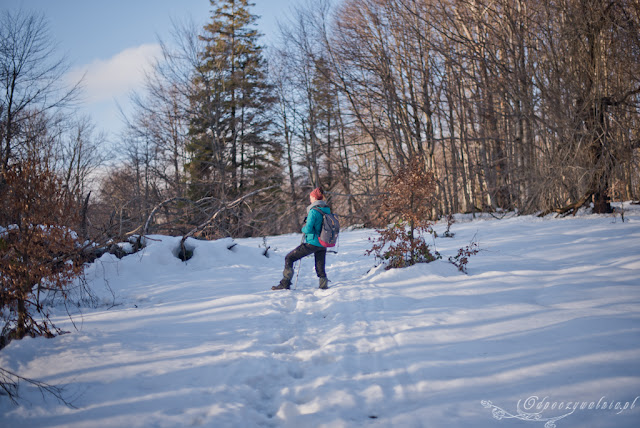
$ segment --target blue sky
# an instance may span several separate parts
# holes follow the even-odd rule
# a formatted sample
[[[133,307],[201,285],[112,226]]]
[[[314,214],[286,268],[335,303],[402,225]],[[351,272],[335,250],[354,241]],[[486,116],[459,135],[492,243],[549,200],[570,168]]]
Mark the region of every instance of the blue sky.
[[[128,94],[141,86],[143,70],[159,52],[158,37],[170,42],[171,19],[180,20],[191,18],[197,23],[204,25],[209,19],[212,8],[208,0],[0,0],[0,9],[19,9],[42,12],[47,19],[52,37],[58,44],[58,54],[66,56],[71,68],[68,78],[73,80],[85,74],[84,101],[80,109],[82,113],[90,115],[99,129],[109,133],[111,140],[116,137],[122,126],[117,104],[128,111]],[[259,16],[258,27],[265,36],[262,43],[267,43],[277,33],[277,21],[283,19],[293,6],[306,0],[252,0],[256,4],[252,12]]]

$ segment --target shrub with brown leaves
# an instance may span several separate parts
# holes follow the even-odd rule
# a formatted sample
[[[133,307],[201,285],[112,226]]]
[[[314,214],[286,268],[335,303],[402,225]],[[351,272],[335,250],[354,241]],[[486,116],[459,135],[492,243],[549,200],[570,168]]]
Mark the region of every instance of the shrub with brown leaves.
[[[425,168],[425,164],[422,158],[416,158],[398,171],[390,181],[383,197],[382,206],[383,213],[390,219],[395,219],[394,223],[386,228],[377,230],[379,237],[375,240],[371,249],[366,252],[367,255],[373,254],[385,264],[387,269],[404,267],[413,265],[417,263],[427,263],[441,258],[437,251],[433,250],[425,240],[425,235],[434,235],[432,224],[429,220],[435,201],[435,191],[436,185],[433,173]]]
[[[77,258],[81,246],[77,236],[70,227],[77,224],[79,209],[75,197],[65,190],[56,175],[38,161],[31,160],[15,165],[0,178],[0,307],[4,323],[0,340],[0,349],[12,339],[19,339],[27,335],[52,337],[57,332],[40,300],[44,291],[55,291],[66,297],[67,287],[83,272],[82,262]]]

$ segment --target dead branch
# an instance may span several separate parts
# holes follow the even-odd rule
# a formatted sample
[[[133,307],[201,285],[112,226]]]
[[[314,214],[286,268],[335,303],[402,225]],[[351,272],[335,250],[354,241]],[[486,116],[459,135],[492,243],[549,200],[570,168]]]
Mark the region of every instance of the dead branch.
[[[135,229],[129,232],[128,232],[123,236],[128,237],[129,237],[138,233],[138,231],[142,228],[142,224]]]
[[[154,208],[149,215],[145,223],[141,234],[147,236],[148,232],[149,226],[151,222],[157,211],[166,205],[177,201],[189,203],[193,205],[197,204],[190,199],[181,197],[173,197],[162,202],[154,207]],[[128,233],[133,235],[133,232]],[[139,229],[137,227],[136,231]]]
[[[588,193],[574,203],[565,206],[561,208],[549,209],[539,214],[538,217],[543,217],[553,212],[557,213],[557,216],[566,216],[570,214],[575,216],[579,209],[586,204],[588,200],[592,197],[592,193]]]
[[[262,188],[249,193],[239,198],[228,204],[225,204],[214,213],[203,223],[193,229],[183,236],[180,243],[182,249],[185,250],[184,243],[189,237],[193,237],[197,233],[205,228],[213,222],[217,218],[219,214],[225,211],[236,207],[242,203],[246,199],[259,193],[279,187],[279,186],[274,185],[268,187]]]
[[[6,395],[12,403],[18,405],[18,386],[20,381],[26,382],[38,388],[42,395],[48,394],[53,396],[60,402],[70,408],[77,409],[71,402],[64,398],[62,388],[39,381],[20,376],[6,369],[0,368],[0,395]]]

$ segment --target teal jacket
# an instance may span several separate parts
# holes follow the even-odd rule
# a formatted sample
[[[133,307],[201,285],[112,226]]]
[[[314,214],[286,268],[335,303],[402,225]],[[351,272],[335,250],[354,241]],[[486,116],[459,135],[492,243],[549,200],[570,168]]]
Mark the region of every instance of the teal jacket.
[[[308,207],[307,208],[307,218],[306,222],[302,228],[302,231],[305,235],[305,243],[317,246],[322,247],[318,239],[321,232],[323,217],[320,213],[313,209],[317,207],[327,214],[331,213],[330,208],[323,199],[315,202]]]

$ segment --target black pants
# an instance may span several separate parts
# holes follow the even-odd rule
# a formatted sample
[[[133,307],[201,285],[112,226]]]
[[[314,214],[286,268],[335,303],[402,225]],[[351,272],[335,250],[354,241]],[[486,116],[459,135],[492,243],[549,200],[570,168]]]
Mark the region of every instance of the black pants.
[[[285,258],[285,268],[289,268],[292,269],[294,262],[314,253],[315,259],[315,269],[318,277],[321,278],[326,277],[325,267],[326,255],[326,248],[304,243],[292,250]]]

